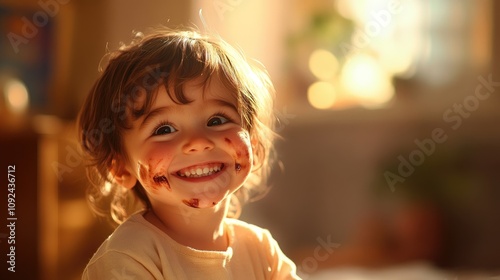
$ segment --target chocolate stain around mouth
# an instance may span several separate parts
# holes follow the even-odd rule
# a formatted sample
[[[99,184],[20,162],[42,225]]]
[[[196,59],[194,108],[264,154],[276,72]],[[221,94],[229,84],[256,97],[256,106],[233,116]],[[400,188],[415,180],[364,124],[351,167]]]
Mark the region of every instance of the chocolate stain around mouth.
[[[192,199],[188,201],[189,200],[183,200],[182,202],[186,205],[193,208],[199,208],[199,199],[195,198],[192,198]]]

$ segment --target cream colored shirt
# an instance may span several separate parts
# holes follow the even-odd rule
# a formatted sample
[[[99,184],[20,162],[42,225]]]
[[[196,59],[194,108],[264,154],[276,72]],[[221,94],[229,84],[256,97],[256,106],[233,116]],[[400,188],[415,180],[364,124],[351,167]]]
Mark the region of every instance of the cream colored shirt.
[[[207,251],[195,249],[179,244],[158,228],[145,220],[141,212],[133,215],[116,229],[114,233],[101,245],[88,264],[81,279],[100,280],[130,280],[167,279],[213,279],[217,280],[232,279],[300,279],[296,274],[296,266],[283,253],[269,231],[235,219],[227,219],[226,223],[229,233],[229,245],[226,251]]]

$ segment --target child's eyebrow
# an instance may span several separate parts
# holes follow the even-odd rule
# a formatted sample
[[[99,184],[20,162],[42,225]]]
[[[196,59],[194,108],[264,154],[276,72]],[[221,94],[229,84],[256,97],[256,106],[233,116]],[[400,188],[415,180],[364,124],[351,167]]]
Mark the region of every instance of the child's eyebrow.
[[[219,106],[226,107],[227,107],[233,110],[237,113],[239,114],[239,113],[236,106],[231,102],[225,100],[219,99],[211,99],[207,102],[211,102],[214,103]]]
[[[145,116],[141,124],[140,125],[140,129],[141,129],[145,126],[153,119],[158,115],[159,115],[166,111],[169,111],[169,106],[165,106],[163,107],[159,107],[152,110]]]

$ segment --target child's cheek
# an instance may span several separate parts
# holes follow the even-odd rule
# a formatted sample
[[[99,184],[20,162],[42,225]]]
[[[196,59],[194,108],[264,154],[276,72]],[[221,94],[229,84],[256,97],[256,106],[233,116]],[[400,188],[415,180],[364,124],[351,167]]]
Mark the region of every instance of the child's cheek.
[[[253,156],[251,144],[250,139],[248,132],[244,131],[241,131],[235,134],[237,135],[230,136],[226,136],[224,139],[225,143],[228,145],[229,149],[233,151],[232,153],[235,161],[235,165],[234,167],[237,172],[243,171],[247,170],[251,168],[251,164],[253,161]]]
[[[163,164],[163,160],[161,159],[153,160],[155,159],[151,159],[145,162],[138,162],[138,171],[139,179],[143,186],[147,189],[153,190],[155,191],[163,187],[167,189],[167,190],[171,190],[171,188],[167,178],[167,172]]]

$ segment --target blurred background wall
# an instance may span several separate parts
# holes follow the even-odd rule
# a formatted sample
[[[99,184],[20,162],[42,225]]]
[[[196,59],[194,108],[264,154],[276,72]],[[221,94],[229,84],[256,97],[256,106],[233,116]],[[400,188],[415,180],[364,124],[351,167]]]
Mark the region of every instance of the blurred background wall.
[[[498,270],[500,266],[500,217],[499,200],[500,140],[498,104],[500,22],[495,16],[500,10],[497,1],[449,0],[432,1],[344,0],[284,1],[244,0],[176,1],[61,0],[19,1],[1,0],[0,5],[0,148],[1,168],[16,166],[17,276],[26,279],[79,279],[84,266],[100,244],[112,230],[111,226],[93,216],[85,200],[85,190],[88,185],[83,162],[77,151],[75,124],[76,115],[98,72],[98,67],[107,49],[115,49],[132,39],[133,31],[147,32],[149,28],[162,24],[170,27],[197,26],[200,30],[218,34],[267,67],[277,90],[276,113],[279,119],[277,130],[284,138],[276,143],[281,164],[275,168],[270,181],[272,188],[266,199],[247,205],[241,219],[269,228],[286,252],[307,272],[332,265],[389,265],[407,261],[424,260],[438,267],[454,270]],[[328,260],[311,262],[311,256],[321,240],[329,240],[340,247]],[[8,230],[0,230],[1,263],[6,264]],[[8,188],[0,191],[6,202]]]

